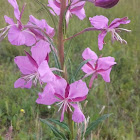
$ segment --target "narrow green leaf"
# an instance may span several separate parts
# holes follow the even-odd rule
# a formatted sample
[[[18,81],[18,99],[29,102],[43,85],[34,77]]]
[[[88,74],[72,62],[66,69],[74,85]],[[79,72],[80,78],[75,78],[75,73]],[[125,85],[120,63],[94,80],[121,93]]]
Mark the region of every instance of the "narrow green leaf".
[[[41,121],[42,122],[48,125],[49,127],[53,132],[56,137],[61,139],[62,140],[67,140],[67,139],[63,133],[62,133],[54,126],[46,120],[44,119],[40,119]]]
[[[69,57],[67,56],[69,56],[69,52],[71,52],[71,50],[72,46],[71,48],[72,40],[74,39],[71,39],[69,44],[68,47],[65,57],[64,63],[67,63]]]
[[[46,119],[58,125],[67,131],[70,132],[70,130],[67,124],[63,122],[58,121],[60,120],[55,120],[50,118],[48,119]]]
[[[53,50],[57,48],[56,47],[52,40],[46,35],[44,33],[44,35],[48,40],[51,45],[50,47],[53,54],[56,66],[56,68],[61,69],[58,57],[56,54],[57,53]],[[55,48],[52,48],[53,47]]]
[[[95,121],[90,124],[86,130],[85,136],[89,135],[91,132],[93,130],[102,122],[110,116],[113,114],[106,114],[102,116]]]
[[[70,70],[70,79],[69,83],[71,83],[75,81],[73,73],[73,69],[72,66],[71,61],[72,60],[68,59]]]
[[[88,59],[83,61],[82,61],[78,67],[75,73],[73,78],[76,79],[76,78],[78,74],[78,73],[84,65],[88,62],[92,60],[93,59]]]
[[[55,52],[54,53],[54,49],[52,49],[52,46],[50,47],[54,57],[56,68],[61,69],[60,65],[59,60]]]
[[[35,12],[38,13],[39,13],[43,11],[45,9],[41,8]]]

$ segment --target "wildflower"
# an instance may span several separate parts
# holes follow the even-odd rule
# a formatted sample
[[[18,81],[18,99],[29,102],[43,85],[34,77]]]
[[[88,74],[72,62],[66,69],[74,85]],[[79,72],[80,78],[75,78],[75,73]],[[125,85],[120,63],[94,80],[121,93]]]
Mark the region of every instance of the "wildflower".
[[[25,110],[23,109],[20,110],[21,113],[25,113]]]
[[[66,20],[67,25],[68,25],[70,17],[72,17],[72,15],[76,15],[80,20],[82,20],[86,17],[84,7],[85,3],[83,0],[82,2],[78,0],[71,0],[71,3],[69,3],[69,0],[66,1],[67,7],[68,9],[67,10],[65,18]],[[53,15],[58,14],[56,15],[60,15],[60,4],[61,2],[57,0],[48,0],[48,2],[49,4],[47,5],[53,9],[53,12],[51,9],[51,12]]]
[[[98,74],[102,76],[103,80],[106,82],[110,82],[110,73],[113,65],[117,64],[116,63],[114,58],[109,56],[107,57],[99,57],[99,59],[95,52],[93,52],[90,48],[86,48],[82,54],[82,56],[84,60],[91,59],[92,59],[92,60],[85,64],[82,68],[83,72],[84,72],[87,74],[83,77],[85,78],[91,75],[92,75],[91,80],[90,78],[89,88],[91,88],[94,80],[97,78]]]
[[[110,25],[108,25],[108,18],[105,17],[101,15],[100,16],[96,16],[92,18],[90,17],[89,19],[92,25],[93,27],[94,25],[94,28],[101,31],[101,32],[98,37],[98,44],[99,50],[102,50],[104,42],[104,37],[108,34],[106,33],[111,32],[112,36],[112,42],[114,42],[114,40],[120,41],[122,43],[128,43],[123,39],[122,39],[118,33],[119,32],[124,31],[129,32],[131,31],[123,28],[119,28],[119,26],[122,24],[126,24],[130,23],[130,19],[129,21],[127,17],[121,18],[117,18],[112,21]]]
[[[38,40],[42,39],[43,40],[47,40],[47,38],[45,38],[44,34],[39,30],[43,30],[46,35],[50,38],[51,38],[55,35],[55,31],[54,28],[50,27],[47,23],[45,19],[39,20],[34,17],[35,16],[30,15],[29,17],[29,21],[27,25],[24,27],[28,27],[31,32],[34,33],[37,39]]]
[[[62,122],[64,118],[64,112],[68,110],[68,109],[72,112],[73,112],[72,116],[72,120],[78,123],[80,123],[84,121],[85,120],[85,116],[84,115],[80,109],[78,103],[78,102],[82,101],[86,99],[88,93],[88,89],[86,85],[86,83],[81,80],[75,82],[69,85],[65,80],[66,79],[60,78],[56,78],[58,79],[54,81],[56,82],[51,82],[47,84],[43,92],[44,93],[39,93],[39,96],[37,100],[36,101],[38,104],[51,105],[57,102],[59,102],[56,104],[60,106],[58,111],[60,111],[62,108],[61,119],[60,121]],[[74,109],[74,113],[71,108],[72,106]]]
[[[14,23],[13,19],[12,19],[9,17],[5,15],[4,17],[6,22],[6,23],[10,24],[8,26],[0,30],[3,32],[0,34],[0,38],[1,40],[5,38],[8,34],[8,38],[9,42],[13,45],[18,45],[16,46],[24,45],[31,46],[36,43],[35,35],[27,29],[24,29],[24,27],[21,21],[21,18],[24,11],[25,6],[24,4],[22,10],[20,13],[18,5],[16,0],[8,0],[9,3],[13,6],[14,10],[14,14],[17,21],[17,23]]]
[[[51,69],[49,68],[48,61],[48,55],[50,51],[49,43],[45,42],[46,41],[41,40],[34,46],[31,49],[32,57],[29,53],[25,52],[26,54],[26,56],[19,56],[15,57],[14,62],[15,60],[15,62],[19,68],[22,74],[23,74],[22,77],[17,80],[14,85],[15,88],[31,88],[33,82],[34,86],[35,84],[36,86],[38,79],[41,86],[43,82],[47,82],[51,81],[55,79],[55,75],[51,72],[54,70],[58,70],[53,68]]]

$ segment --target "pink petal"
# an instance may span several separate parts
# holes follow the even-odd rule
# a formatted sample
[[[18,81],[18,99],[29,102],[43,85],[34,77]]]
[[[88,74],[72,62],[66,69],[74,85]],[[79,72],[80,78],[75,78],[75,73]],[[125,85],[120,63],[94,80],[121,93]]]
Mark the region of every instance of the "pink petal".
[[[34,34],[31,32],[27,30],[24,30],[23,33],[25,37],[25,45],[27,46],[31,46],[35,44],[36,43],[36,39]]]
[[[55,96],[54,94],[55,92],[51,84],[48,83],[45,88],[43,92],[44,93],[39,93],[38,96],[39,94],[38,100],[37,98],[36,103],[41,104],[47,105],[51,105],[58,101],[59,101]]]
[[[102,50],[103,48],[104,43],[104,39],[107,34],[107,32],[106,31],[102,31],[98,36],[98,44],[99,50]]]
[[[75,15],[81,20],[83,20],[86,16],[84,8],[80,9],[81,10],[77,9],[78,10],[75,9],[71,10],[71,13]]]
[[[34,26],[34,24],[40,28],[43,29],[44,27],[44,22],[43,24],[42,20],[39,20],[34,17],[35,16],[30,15],[29,18],[29,25],[31,22]]]
[[[84,115],[77,104],[72,104],[70,105],[74,107],[74,111],[72,115],[72,120],[77,123],[81,123],[85,120],[85,116]]]
[[[48,82],[54,81],[56,78],[52,71],[50,69],[47,61],[43,61],[40,65],[38,69],[39,75],[40,73],[40,78],[42,81],[47,83]]]
[[[12,18],[9,17],[5,15],[4,18],[5,18],[5,22],[11,25],[15,24]]]
[[[93,71],[93,69],[86,64],[82,67],[83,72],[88,73],[92,73]]]
[[[47,23],[45,19],[39,20],[34,17],[35,16],[30,15],[29,20],[29,24],[31,24],[31,23],[36,25],[37,26],[42,29],[46,29],[46,33],[51,37],[53,37],[55,35],[55,31],[54,28],[50,27]],[[37,31],[38,31],[38,30],[37,29]],[[40,31],[39,30],[39,32],[40,32]]]
[[[82,54],[82,56],[84,60],[91,59],[93,60],[87,62],[90,64],[91,64],[91,65],[94,69],[95,62],[97,61],[98,57],[95,52],[90,49],[91,48],[86,48]]]
[[[60,97],[65,98],[65,92],[67,85],[67,83],[65,79],[58,77],[54,80],[56,81],[52,81],[51,83],[54,89],[56,94],[60,95]]]
[[[60,15],[60,3],[59,3],[55,0],[48,0],[48,4],[49,2],[48,6],[52,8],[57,15]],[[58,3],[58,4],[57,5],[57,3]]]
[[[99,16],[95,16],[92,18],[90,17],[89,19],[92,25],[93,26],[98,29],[106,29],[108,26],[108,18],[105,17],[101,15]]]
[[[8,38],[9,42],[13,45],[20,46],[25,44],[25,37],[22,31],[17,28],[18,27],[14,25],[14,26],[11,27],[8,33]]]
[[[51,50],[50,51],[50,46],[48,42],[41,40],[37,43],[36,44],[36,45],[31,48],[32,56],[36,61],[39,66],[42,62],[42,61],[46,60],[47,56],[50,52]]]
[[[16,8],[14,9],[18,8],[18,5],[16,0],[8,0],[8,2],[14,7],[12,8]]]
[[[18,8],[16,9],[14,9],[14,14],[17,20],[20,20],[20,12]]]
[[[88,89],[86,83],[81,80],[75,82],[71,84],[70,83],[70,88],[68,98],[70,99],[74,99],[80,97],[85,97],[88,93]]]
[[[110,57],[103,57],[98,59],[98,65],[97,70],[106,70],[110,68],[111,67],[117,63],[115,61],[114,63],[115,59],[114,58],[109,56]]]
[[[38,65],[31,55],[27,52],[25,50],[25,53],[29,60],[31,64],[35,66],[37,69],[38,67]]]
[[[9,3],[13,6],[14,10],[14,14],[17,20],[19,20],[20,16],[20,13],[18,5],[16,0],[8,0]]]
[[[71,10],[72,9],[76,7],[77,7],[84,6],[85,2],[85,1],[78,2],[80,1],[78,0],[72,0]],[[83,8],[84,7],[82,7],[82,8]]]
[[[79,102],[83,101],[88,97],[86,96],[82,97],[73,98],[72,100],[69,100],[69,102]]]
[[[17,65],[21,72],[25,75],[33,73],[37,71],[36,66],[35,66],[31,63],[30,62],[27,56],[18,56],[16,57],[15,57],[14,61]]]
[[[107,69],[109,70],[99,72],[97,73],[101,75],[105,82],[110,82],[110,73],[112,68]]]
[[[53,28],[47,24],[46,20],[43,19],[42,22],[44,22],[44,28],[46,29],[46,33],[52,38],[55,34],[55,32],[54,28]]]
[[[91,78],[89,84],[89,86],[90,90],[93,84],[93,82],[97,77],[97,73],[94,73]]]
[[[32,86],[32,81],[26,82],[24,79],[20,78],[19,79],[15,81],[14,86],[14,88],[26,88],[30,89]]]
[[[126,24],[130,23],[130,19],[129,21],[127,17],[123,17],[125,18],[117,18],[112,21],[109,27],[109,28],[113,29],[111,28],[116,28],[120,26],[120,24]]]

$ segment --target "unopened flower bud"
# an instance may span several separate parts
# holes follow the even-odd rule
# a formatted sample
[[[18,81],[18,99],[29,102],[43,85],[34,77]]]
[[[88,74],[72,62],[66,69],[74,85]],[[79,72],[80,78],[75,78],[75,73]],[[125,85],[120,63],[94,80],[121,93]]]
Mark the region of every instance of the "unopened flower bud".
[[[95,5],[96,6],[104,8],[111,8],[116,5],[119,1],[120,0],[93,0]],[[92,0],[90,0],[90,1],[91,1]]]

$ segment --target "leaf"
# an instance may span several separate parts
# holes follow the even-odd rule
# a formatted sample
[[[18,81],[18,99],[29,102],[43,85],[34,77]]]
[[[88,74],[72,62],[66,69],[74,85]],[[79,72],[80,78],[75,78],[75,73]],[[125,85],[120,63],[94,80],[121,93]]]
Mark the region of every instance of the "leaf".
[[[56,49],[57,50],[55,45],[51,39],[46,35],[44,33],[45,37],[48,37],[46,38],[50,41],[48,42],[52,45],[50,47],[53,54],[56,66],[56,68],[61,69],[58,57],[57,56],[55,51],[53,50]],[[52,48],[53,47],[55,48]]]
[[[48,125],[49,127],[53,132],[56,137],[61,139],[62,140],[67,140],[67,139],[63,133],[62,133],[54,126],[46,120],[44,119],[40,119],[40,121]]]
[[[83,61],[82,61],[78,67],[75,73],[73,78],[76,79],[76,78],[78,74],[78,73],[84,65],[88,62],[92,60],[93,59],[88,59]]]
[[[37,13],[39,13],[45,10],[42,8],[40,8],[40,9],[35,12]]]
[[[46,119],[58,125],[67,131],[70,132],[70,130],[67,124],[63,122],[58,121],[60,120],[55,120],[50,118],[48,119]]]
[[[52,44],[51,47],[50,47],[54,57],[56,68],[61,69],[59,61],[57,56],[56,53],[55,54],[53,47],[52,49]]]
[[[70,76],[71,74],[69,83],[71,83],[75,81],[72,69],[72,66],[71,61],[72,60],[68,59],[70,68]]]
[[[64,63],[66,63],[67,62],[69,57],[67,56],[69,56],[69,52],[71,52],[71,50],[72,46],[71,48],[72,41],[73,40],[71,40],[68,46],[68,47],[65,57]]]
[[[86,130],[85,135],[86,136],[90,134],[92,130],[94,130],[99,124],[112,115],[113,114],[106,114],[102,116],[95,121],[94,121],[90,124]]]

